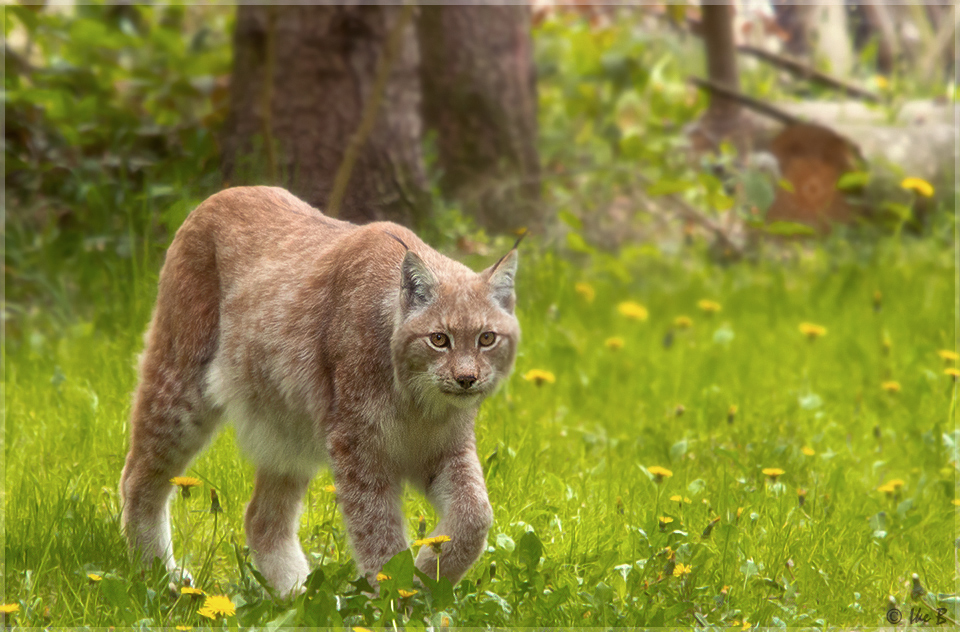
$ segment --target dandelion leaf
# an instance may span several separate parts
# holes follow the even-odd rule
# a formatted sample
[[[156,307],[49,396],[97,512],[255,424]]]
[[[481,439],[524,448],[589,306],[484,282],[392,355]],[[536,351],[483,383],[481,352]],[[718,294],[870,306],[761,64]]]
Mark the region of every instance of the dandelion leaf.
[[[399,589],[409,590],[413,588],[414,566],[414,562],[411,549],[404,549],[392,557],[389,561],[385,563],[381,572],[390,577],[390,588]]]
[[[534,571],[539,563],[543,548],[542,544],[538,536],[533,531],[527,531],[520,539],[517,549],[517,555],[520,562],[526,566],[530,572]]]

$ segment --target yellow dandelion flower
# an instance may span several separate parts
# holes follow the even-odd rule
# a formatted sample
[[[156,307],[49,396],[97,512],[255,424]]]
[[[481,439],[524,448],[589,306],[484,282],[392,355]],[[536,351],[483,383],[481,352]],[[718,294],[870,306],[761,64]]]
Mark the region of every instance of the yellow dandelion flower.
[[[673,576],[676,577],[682,577],[682,576],[690,573],[693,568],[689,565],[685,565],[681,563],[676,565],[673,571]]]
[[[951,502],[952,504],[956,506],[960,506],[960,499],[953,499]]]
[[[411,597],[419,592],[418,590],[412,590],[410,591],[402,589],[398,589],[398,593],[399,593],[401,597],[406,598]]]
[[[720,303],[711,300],[705,299],[701,299],[697,304],[699,309],[704,312],[708,314],[713,314],[718,312],[722,310],[722,307]]]
[[[385,581],[390,579],[392,578],[388,575],[382,572],[378,572],[376,576],[376,580],[379,582]]]
[[[592,303],[595,299],[596,293],[595,289],[589,284],[585,282],[577,282],[574,287],[575,291],[588,303]]]
[[[441,626],[444,627],[449,627],[450,625],[450,618],[448,617],[442,617],[441,622]]]
[[[804,455],[809,456],[814,456],[817,452],[809,446],[805,446],[801,448],[801,451]]]
[[[178,630],[184,631],[193,630],[192,626],[177,625],[175,629]]]
[[[895,491],[901,487],[906,483],[901,479],[892,479],[880,487],[888,488]]]
[[[954,362],[960,359],[960,355],[953,351],[949,350],[939,350],[937,353],[939,357],[945,361],[950,362]]]
[[[451,537],[447,535],[439,535],[431,537],[416,540],[413,546],[430,546],[436,555],[440,555],[442,551],[442,544],[451,541]]]
[[[655,477],[655,482],[660,483],[665,477],[668,478],[673,476],[672,471],[660,466],[653,466],[648,469],[649,473]]]
[[[742,632],[750,628],[752,624],[746,619],[744,619],[741,628]]]
[[[534,382],[537,386],[541,386],[544,383],[548,383],[552,384],[556,382],[556,379],[553,373],[545,370],[533,369],[523,375],[523,379],[527,381]]]
[[[881,387],[884,391],[894,393],[900,392],[901,388],[900,382],[892,381],[886,381],[881,384]]]
[[[170,479],[170,483],[180,488],[183,498],[190,498],[190,488],[200,486],[201,482],[200,480],[192,477],[184,477],[181,476]]]
[[[181,595],[202,596],[205,594],[203,590],[198,588],[188,586],[184,586],[180,588]]]
[[[960,376],[960,370],[953,368],[948,368],[944,370],[944,374],[952,377],[956,381]]]
[[[658,517],[658,524],[660,531],[666,531],[669,524],[673,522],[673,518],[669,517]]]
[[[773,480],[776,481],[777,478],[785,473],[785,471],[779,468],[765,468],[761,470],[763,474],[769,477]]]
[[[900,185],[902,189],[914,191],[920,195],[926,197],[932,197],[934,193],[934,187],[924,179],[915,177],[908,177],[903,180]]]
[[[675,502],[682,503],[683,501],[683,497],[679,495],[672,495],[669,500]]]
[[[352,632],[372,632],[372,631],[366,628],[357,626],[352,628]]]
[[[736,514],[736,517],[738,521],[742,515],[744,511],[744,508],[742,507],[738,507]]]
[[[876,75],[873,77],[873,81],[877,88],[881,90],[887,90],[889,87],[889,82],[887,78],[881,75]]]
[[[207,596],[198,614],[214,620],[220,615],[227,616],[233,616],[236,612],[236,608],[228,596],[225,595]]]
[[[414,543],[414,546],[433,546],[441,544],[447,542],[451,541],[451,537],[447,535],[440,535],[416,540]]]
[[[623,338],[617,337],[612,337],[607,339],[604,343],[607,348],[611,350],[616,351],[622,349],[625,343]]]
[[[827,331],[825,327],[812,323],[804,322],[799,325],[799,331],[810,339],[812,340],[826,335]]]
[[[9,614],[17,612],[20,610],[20,605],[15,603],[13,604],[6,604],[0,605],[0,613],[5,614]]]
[[[323,487],[323,491],[330,493],[335,493],[336,489],[335,485],[330,484]]]
[[[102,580],[102,576],[98,574],[94,573],[88,573],[87,576],[92,582],[98,582]]]
[[[633,301],[626,301],[618,304],[618,312],[622,315],[632,320],[643,321],[647,320],[649,314],[647,309],[642,305]]]
[[[680,329],[687,329],[691,327],[693,323],[692,319],[684,315],[680,315],[682,316],[677,316],[674,320],[674,326]]]

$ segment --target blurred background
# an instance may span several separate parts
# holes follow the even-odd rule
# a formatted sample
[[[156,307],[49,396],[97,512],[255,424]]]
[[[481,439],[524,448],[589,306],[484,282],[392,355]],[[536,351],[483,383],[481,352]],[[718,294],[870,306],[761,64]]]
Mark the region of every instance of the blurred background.
[[[721,257],[742,257],[761,236],[825,234],[838,224],[863,230],[924,231],[938,202],[953,207],[956,10],[948,3],[797,5],[751,1],[733,4],[648,4],[626,7],[540,2],[527,6],[156,6],[128,4],[14,4],[5,8],[6,311],[8,324],[30,298],[59,296],[62,309],[71,284],[57,280],[68,270],[76,274],[75,254],[92,251],[129,258],[141,249],[161,251],[192,205],[222,187],[243,184],[279,184],[331,214],[359,222],[389,218],[471,251],[484,251],[488,235],[531,228],[572,250],[616,249],[627,243],[705,238]]]

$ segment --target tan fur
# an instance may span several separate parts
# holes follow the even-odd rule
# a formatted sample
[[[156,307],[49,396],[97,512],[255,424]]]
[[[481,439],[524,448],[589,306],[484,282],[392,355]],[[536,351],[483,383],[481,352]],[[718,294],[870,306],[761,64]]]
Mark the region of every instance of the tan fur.
[[[424,491],[442,518],[432,535],[450,535],[441,555],[440,573],[456,583],[480,555],[493,517],[475,447],[473,422],[478,406],[512,370],[520,330],[513,312],[516,250],[479,275],[431,249],[407,229],[389,222],[358,226],[326,217],[281,188],[241,187],[212,196],[191,213],[172,242],[160,278],[157,305],[147,336],[131,420],[131,445],[121,479],[122,523],[131,545],[147,559],[157,556],[176,572],[169,527],[170,478],[181,474],[225,418],[236,423],[239,443],[257,465],[256,487],[244,523],[256,565],[282,595],[299,590],[309,569],[297,537],[301,497],[321,464],[332,466],[339,499],[360,569],[371,578],[388,558],[408,546],[399,500],[404,480]],[[417,558],[417,567],[435,573],[436,557],[424,546]],[[449,336],[450,346],[438,348],[430,342],[436,332]],[[481,348],[480,335],[495,332],[495,344]]]

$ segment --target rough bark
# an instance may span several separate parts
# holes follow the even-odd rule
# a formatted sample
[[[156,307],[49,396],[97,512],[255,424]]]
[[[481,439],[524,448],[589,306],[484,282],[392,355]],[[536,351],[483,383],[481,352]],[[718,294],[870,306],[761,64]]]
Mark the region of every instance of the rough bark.
[[[503,231],[525,226],[536,226],[540,221],[539,184],[540,168],[536,145],[537,133],[535,76],[530,29],[530,10],[528,6],[434,6],[422,6],[418,21],[424,125],[436,132],[442,191],[462,202],[467,211],[475,215],[479,224],[492,231]]]
[[[235,57],[231,89],[231,114],[223,139],[223,165],[225,178],[233,183],[271,180],[284,186],[313,205],[323,208],[332,190],[334,178],[373,89],[377,66],[390,32],[401,14],[401,6],[257,6],[244,4],[238,10],[234,44]],[[372,133],[359,151],[339,213],[342,218],[361,222],[384,219],[409,223],[416,218],[419,195],[425,185],[420,144],[421,132],[418,54],[413,25],[408,23],[390,69],[383,100]]]

